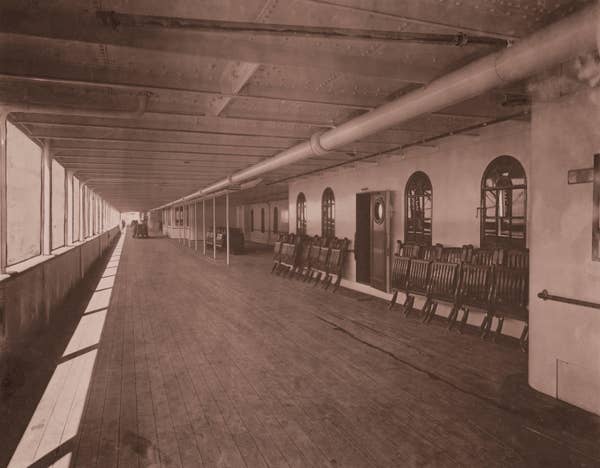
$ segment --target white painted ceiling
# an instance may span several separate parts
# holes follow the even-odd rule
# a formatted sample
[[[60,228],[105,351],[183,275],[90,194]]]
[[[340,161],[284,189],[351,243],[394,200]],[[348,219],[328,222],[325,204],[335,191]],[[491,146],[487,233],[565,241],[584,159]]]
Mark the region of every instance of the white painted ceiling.
[[[107,24],[98,18],[97,11],[113,11],[141,19],[141,15],[178,18],[438,34],[463,34],[515,41],[587,3],[570,0],[212,0],[3,0],[0,6],[0,103],[71,107],[64,115],[18,112],[11,115],[12,120],[37,140],[48,139],[58,161],[122,211],[150,209],[195,191],[310,137],[314,132],[330,128],[482,56],[498,50],[502,45],[464,45],[318,37],[284,37],[266,34],[200,31],[161,26]],[[275,196],[285,192],[285,179],[502,117],[519,114],[528,104],[504,105],[505,97],[525,94],[519,85],[499,90],[437,113],[426,115],[348,147],[268,174],[251,196]],[[134,111],[140,91],[151,93],[145,115],[134,119],[110,116],[82,117],[76,111]]]

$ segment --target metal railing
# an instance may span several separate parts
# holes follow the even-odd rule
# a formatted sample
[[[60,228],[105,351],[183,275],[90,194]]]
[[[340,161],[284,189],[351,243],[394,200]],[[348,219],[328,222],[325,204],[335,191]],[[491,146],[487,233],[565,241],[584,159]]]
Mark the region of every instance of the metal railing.
[[[536,295],[543,300],[548,300],[566,303],[596,309],[600,309],[600,304],[598,303],[581,300],[577,299],[554,295],[549,294],[545,289]]]

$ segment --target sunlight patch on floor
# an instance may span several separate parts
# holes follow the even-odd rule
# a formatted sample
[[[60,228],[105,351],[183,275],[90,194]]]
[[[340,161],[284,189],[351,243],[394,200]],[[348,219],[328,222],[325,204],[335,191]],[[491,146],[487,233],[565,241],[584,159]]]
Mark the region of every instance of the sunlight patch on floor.
[[[63,360],[56,368],[17,447],[8,467],[25,467],[35,463],[43,466],[67,467],[71,464],[72,449],[71,445],[75,440],[81,420],[92,376],[98,348],[107,315],[112,289],[125,236],[123,235],[119,241],[107,266],[62,356]]]

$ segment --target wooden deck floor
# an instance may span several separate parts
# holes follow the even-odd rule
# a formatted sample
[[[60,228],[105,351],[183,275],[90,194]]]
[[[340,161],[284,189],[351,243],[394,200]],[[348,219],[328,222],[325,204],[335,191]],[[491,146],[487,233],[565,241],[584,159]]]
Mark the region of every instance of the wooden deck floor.
[[[350,467],[451,466],[600,466],[600,418],[529,390],[526,383],[527,358],[512,341],[493,345],[474,336],[447,332],[440,324],[422,325],[417,318],[404,319],[398,310],[389,313],[383,301],[344,290],[335,294],[270,274],[270,255],[258,253],[233,257],[229,268],[166,239],[135,240],[128,237],[123,248],[79,430],[69,443],[53,454],[55,460],[70,452],[70,465],[107,467],[114,466]]]

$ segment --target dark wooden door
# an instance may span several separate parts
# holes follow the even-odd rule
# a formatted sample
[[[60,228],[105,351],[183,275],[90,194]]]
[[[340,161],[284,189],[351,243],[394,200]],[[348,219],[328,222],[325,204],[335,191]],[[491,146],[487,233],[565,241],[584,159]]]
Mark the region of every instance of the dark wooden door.
[[[390,215],[391,211],[389,206],[390,198],[388,190],[380,192],[374,192],[370,194],[371,241],[370,282],[373,287],[387,292],[389,288],[389,277],[390,253],[389,238]]]
[[[354,252],[356,263],[356,278],[357,282],[366,283],[370,283],[371,279],[371,221],[371,193],[360,193],[356,195],[356,230],[354,246]]]

